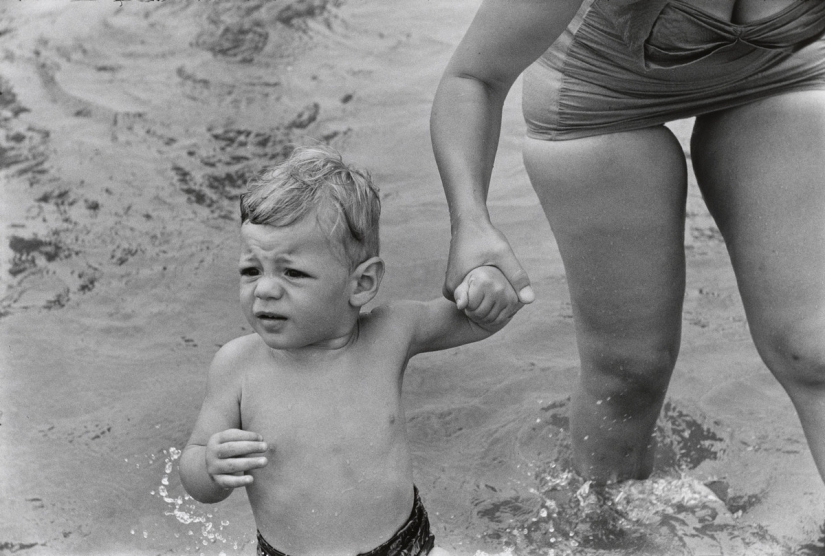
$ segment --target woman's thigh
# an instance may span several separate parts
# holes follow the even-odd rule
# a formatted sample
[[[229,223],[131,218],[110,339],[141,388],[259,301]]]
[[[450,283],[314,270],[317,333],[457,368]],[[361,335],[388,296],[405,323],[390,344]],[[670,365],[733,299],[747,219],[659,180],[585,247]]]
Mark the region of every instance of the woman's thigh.
[[[684,283],[684,218],[686,191],[686,164],[680,144],[666,127],[659,127],[558,142],[527,139],[524,151],[525,165],[554,233],[566,270],[585,376],[607,374],[623,380],[652,377],[616,376],[620,372],[645,375],[649,373],[668,374],[678,351]],[[669,376],[662,376],[665,386]]]
[[[753,336],[760,351],[767,362],[786,356],[792,360],[801,360],[813,355],[804,351],[819,350],[818,358],[825,354],[825,205],[825,91],[807,91],[776,96],[741,107],[697,118],[692,141],[693,164],[706,202],[726,241]]]

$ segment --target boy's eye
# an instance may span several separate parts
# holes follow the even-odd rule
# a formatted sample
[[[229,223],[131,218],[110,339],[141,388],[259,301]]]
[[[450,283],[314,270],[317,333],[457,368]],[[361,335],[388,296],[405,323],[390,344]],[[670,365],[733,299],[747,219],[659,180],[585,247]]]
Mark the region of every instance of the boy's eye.
[[[299,270],[295,269],[287,269],[284,271],[284,275],[289,278],[304,278],[309,276],[305,273]]]
[[[241,268],[240,271],[241,276],[250,277],[258,276],[260,272],[257,268],[253,267],[244,267],[246,268]]]

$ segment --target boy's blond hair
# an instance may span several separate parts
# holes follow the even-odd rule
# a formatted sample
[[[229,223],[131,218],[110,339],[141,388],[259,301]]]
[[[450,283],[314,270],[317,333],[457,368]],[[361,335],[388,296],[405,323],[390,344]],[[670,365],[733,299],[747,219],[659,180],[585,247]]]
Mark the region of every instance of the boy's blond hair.
[[[373,184],[369,173],[345,164],[339,153],[326,146],[297,147],[286,161],[263,172],[249,182],[247,191],[240,198],[241,222],[276,226],[288,226],[315,211],[320,225],[324,226],[331,239],[336,237],[340,242],[352,268],[371,257],[379,255],[379,231],[380,201],[377,187]]]

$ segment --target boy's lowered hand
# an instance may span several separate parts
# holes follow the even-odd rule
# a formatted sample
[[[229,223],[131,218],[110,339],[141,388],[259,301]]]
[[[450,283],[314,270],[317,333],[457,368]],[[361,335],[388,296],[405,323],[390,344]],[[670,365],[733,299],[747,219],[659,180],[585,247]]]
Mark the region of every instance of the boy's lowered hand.
[[[504,275],[496,266],[481,266],[470,271],[459,286],[455,289],[454,294],[457,309],[463,311],[466,316],[475,323],[490,332],[494,332],[502,328],[523,305],[520,301],[517,294]]]
[[[206,470],[213,481],[222,488],[231,489],[247,486],[253,482],[253,477],[245,472],[266,466],[268,462],[267,458],[263,456],[269,448],[258,433],[236,429],[230,429],[213,434],[208,441],[205,452]]]

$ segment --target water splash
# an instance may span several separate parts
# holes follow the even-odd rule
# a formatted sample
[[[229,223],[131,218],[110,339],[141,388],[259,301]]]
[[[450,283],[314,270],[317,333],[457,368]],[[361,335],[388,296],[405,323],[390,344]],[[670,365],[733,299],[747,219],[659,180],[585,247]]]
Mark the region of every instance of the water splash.
[[[501,552],[497,553],[488,553],[480,550],[476,551],[475,556],[513,556],[514,554],[512,548],[508,548]],[[546,556],[557,556],[552,553],[552,549]]]
[[[186,493],[175,496],[170,493],[170,479],[175,467],[175,462],[180,458],[182,451],[172,446],[168,450],[164,450],[164,472],[156,493],[152,490],[152,494],[158,497],[168,506],[163,515],[172,517],[180,524],[189,526],[185,533],[193,537],[198,544],[205,546],[216,543],[230,543],[236,551],[240,547],[238,542],[229,540],[226,531],[230,523],[226,520],[214,521],[213,514],[204,511],[202,507]],[[177,490],[183,490],[178,483]]]
[[[520,480],[512,479],[505,485],[480,484],[473,499],[474,519],[478,536],[487,546],[507,548],[519,556],[594,556],[647,555],[692,556],[698,554],[745,554],[757,556],[786,556],[790,549],[758,527],[740,522],[738,518],[749,506],[739,507],[743,499],[758,499],[757,495],[729,496],[723,481],[708,481],[707,485],[689,474],[703,463],[723,458],[731,445],[725,432],[669,402],[665,406],[656,433],[658,448],[653,478],[643,481],[630,481],[608,486],[597,486],[573,472],[567,413],[568,400],[542,407],[542,418],[516,431],[515,456],[522,462],[506,474],[512,477],[528,469],[533,475]]]
[[[721,500],[703,483],[687,476],[657,478],[644,481],[629,481],[616,485],[597,487],[568,470],[554,470],[536,478],[539,487],[530,489],[530,496],[511,497],[483,502],[477,506],[477,516],[488,524],[487,532],[482,535],[483,540],[513,548],[519,556],[546,555],[551,553],[555,556],[618,555],[626,554],[687,556],[697,554],[725,554],[784,555],[788,549],[761,531],[739,524]]]

